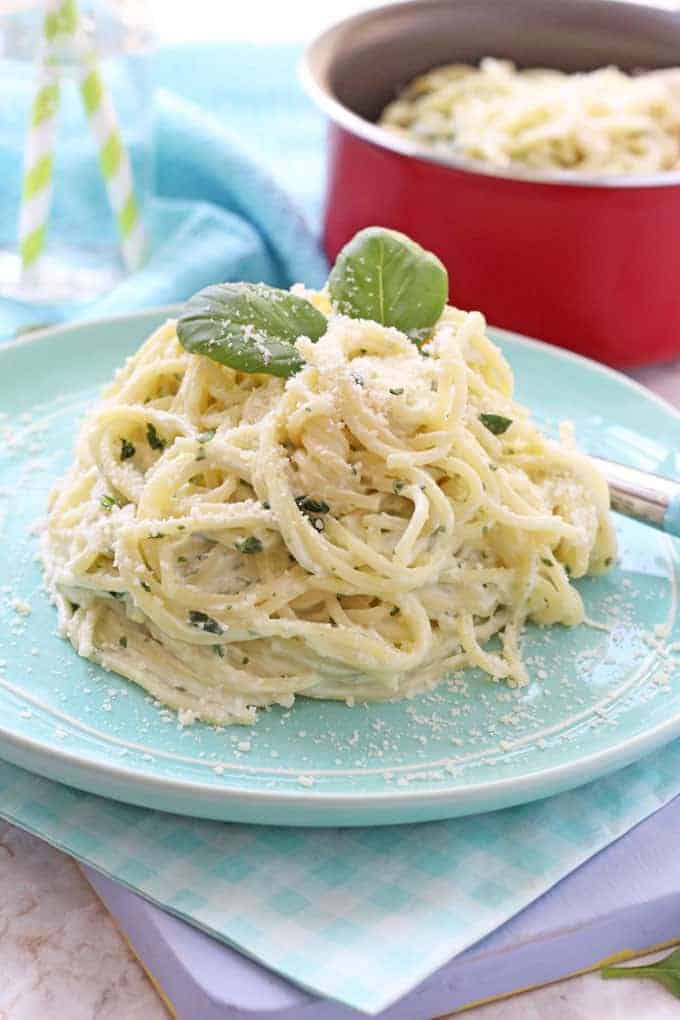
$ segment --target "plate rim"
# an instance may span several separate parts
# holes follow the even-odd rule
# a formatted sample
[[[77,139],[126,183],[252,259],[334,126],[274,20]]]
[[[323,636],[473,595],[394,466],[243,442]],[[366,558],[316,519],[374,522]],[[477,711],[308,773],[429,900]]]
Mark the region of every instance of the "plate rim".
[[[486,796],[501,800],[506,793],[511,798],[503,803],[524,803],[550,794],[541,791],[547,784],[559,789],[573,788],[637,760],[680,735],[680,716],[679,712],[657,725],[622,742],[543,769],[536,768],[519,777],[508,777],[456,786],[447,784],[439,788],[415,787],[346,793],[304,787],[300,790],[243,788],[145,773],[116,762],[106,762],[82,752],[57,747],[6,728],[0,721],[0,740],[18,751],[59,764],[82,774],[82,789],[97,793],[108,779],[129,785],[132,796],[127,803],[142,803],[136,797],[156,793],[181,796],[200,795],[201,806],[246,802],[254,807],[272,805],[313,809],[400,804],[438,807],[447,803],[460,807]],[[499,327],[488,327],[517,347],[528,347],[559,360],[574,361],[589,371],[610,378],[637,393],[648,403],[680,423],[680,411],[664,398],[614,368],[567,349]],[[8,352],[79,330],[175,315],[182,303],[174,303],[114,315],[80,319],[30,332],[0,346],[0,359]],[[96,791],[87,781],[93,772],[101,780]],[[671,553],[678,578],[680,567],[674,546],[671,541]],[[187,813],[179,804],[165,810]],[[37,770],[40,775],[52,778],[48,773]]]

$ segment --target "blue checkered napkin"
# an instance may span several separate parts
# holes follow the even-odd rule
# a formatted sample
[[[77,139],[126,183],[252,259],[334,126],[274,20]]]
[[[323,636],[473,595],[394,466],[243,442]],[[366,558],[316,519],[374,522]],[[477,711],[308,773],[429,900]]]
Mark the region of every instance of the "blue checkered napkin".
[[[447,822],[368,829],[322,830],[282,829],[194,820],[112,802],[39,778],[11,765],[0,764],[0,815],[27,829],[309,989],[369,1013],[377,1013],[409,991],[449,959],[499,926],[574,868],[680,793],[680,740],[643,761],[581,789],[526,806]]]

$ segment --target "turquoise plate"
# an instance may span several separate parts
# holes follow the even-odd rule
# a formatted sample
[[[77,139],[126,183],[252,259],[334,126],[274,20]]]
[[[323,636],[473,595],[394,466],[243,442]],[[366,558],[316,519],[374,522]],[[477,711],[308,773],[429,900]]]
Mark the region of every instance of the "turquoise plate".
[[[609,576],[579,582],[592,626],[527,630],[524,651],[533,682],[514,692],[473,671],[427,695],[402,703],[356,706],[299,699],[292,710],[263,712],[253,728],[186,727],[134,685],[83,660],[55,634],[56,616],[42,589],[36,534],[50,488],[67,466],[79,420],[119,364],[167,314],[167,309],[37,333],[0,351],[0,756],[25,768],[97,794],[178,813],[267,824],[342,825],[411,822],[491,810],[557,793],[626,765],[680,734],[680,623],[677,618],[678,543],[642,525],[619,518],[620,564]],[[680,417],[667,405],[618,374],[562,351],[500,331],[492,331],[516,371],[518,398],[533,408],[541,424],[552,432],[561,418],[573,419],[582,447],[645,469],[680,476]]]

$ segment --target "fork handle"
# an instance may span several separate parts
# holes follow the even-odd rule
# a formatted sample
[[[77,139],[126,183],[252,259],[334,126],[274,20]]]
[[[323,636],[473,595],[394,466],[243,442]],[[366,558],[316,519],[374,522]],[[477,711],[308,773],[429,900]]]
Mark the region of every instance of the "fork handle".
[[[664,477],[649,473],[598,457],[592,457],[593,460],[608,483],[610,491],[612,509],[624,515],[640,521],[680,538],[680,483]]]

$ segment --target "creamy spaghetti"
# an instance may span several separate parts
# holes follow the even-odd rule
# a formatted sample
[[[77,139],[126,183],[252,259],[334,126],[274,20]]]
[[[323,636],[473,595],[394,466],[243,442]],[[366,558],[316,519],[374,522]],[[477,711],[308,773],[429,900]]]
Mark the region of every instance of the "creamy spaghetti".
[[[291,705],[296,694],[354,702],[402,698],[435,686],[447,672],[472,665],[514,686],[527,682],[519,642],[526,619],[542,624],[577,624],[584,619],[583,601],[570,579],[607,568],[615,555],[607,485],[566,433],[560,443],[543,437],[525,408],[514,402],[512,370],[486,334],[483,316],[447,307],[421,349],[397,329],[332,313],[327,295],[296,289],[328,317],[327,331],[315,344],[303,337],[295,343],[305,365],[289,379],[240,372],[182,348],[172,320],[157,330],[122,368],[80,430],[72,468],[53,493],[43,545],[47,583],[59,610],[61,628],[79,653],[136,682],[160,701],[190,716],[221,723],[251,723],[258,706]]]
[[[413,80],[383,112],[379,124],[452,155],[481,161],[497,168],[523,167],[538,170],[576,171],[587,174],[641,174],[680,169],[680,68],[631,76],[614,67],[573,74],[544,69],[519,70],[509,61],[486,58],[476,67],[457,63],[437,68]]]

